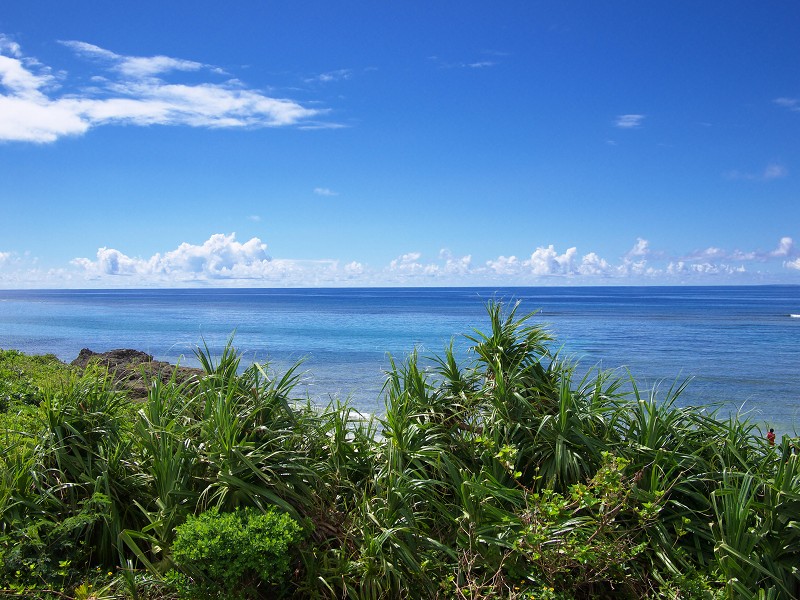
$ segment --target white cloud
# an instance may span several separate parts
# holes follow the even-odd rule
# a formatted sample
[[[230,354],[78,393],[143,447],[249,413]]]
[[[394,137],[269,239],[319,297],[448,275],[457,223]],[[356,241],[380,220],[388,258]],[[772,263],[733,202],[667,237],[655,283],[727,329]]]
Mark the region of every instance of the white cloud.
[[[85,42],[77,41],[61,41],[60,43],[76,52],[87,57],[99,59],[110,64],[112,69],[127,77],[136,78],[145,78],[175,70],[180,71],[196,71],[206,68],[214,68],[198,62],[159,55],[151,57],[122,56],[113,52]]]
[[[487,267],[493,272],[498,275],[514,275],[519,273],[521,263],[517,260],[516,256],[505,257],[501,255],[496,260],[490,260],[486,262]]]
[[[468,255],[456,257],[447,249],[441,249],[439,253],[439,258],[444,261],[443,272],[450,275],[465,275],[470,273],[472,260],[472,256]]]
[[[612,273],[612,267],[606,260],[601,258],[595,252],[591,252],[582,258],[578,271],[581,275],[594,276],[604,276]]]
[[[783,258],[793,256],[795,251],[793,239],[787,236],[780,239],[777,247],[772,251],[754,250],[745,251],[738,249],[729,251],[713,246],[702,250],[698,250],[680,258],[679,260],[685,262],[722,261],[753,262],[766,262],[774,258]]]
[[[7,56],[17,57],[21,57],[21,49],[18,43],[15,42],[10,38],[4,34],[0,33],[0,53],[1,53]]]
[[[493,61],[483,60],[482,61],[478,61],[466,64],[466,66],[470,68],[485,68],[494,66],[497,64]]]
[[[34,73],[29,69],[36,66],[33,61],[27,61],[22,58],[0,55],[0,85],[8,89],[14,96],[25,99],[36,99],[41,97],[40,89],[51,85],[54,81],[54,77],[44,69],[39,75]]]
[[[392,275],[402,277],[404,280],[411,276],[424,276],[429,277],[435,275],[441,271],[438,265],[431,263],[426,264],[419,262],[422,256],[420,252],[410,252],[392,260],[386,270]]]
[[[647,260],[632,260],[629,258],[625,257],[620,265],[618,265],[615,270],[615,275],[624,279],[646,276],[652,276],[657,274],[657,270],[648,266]]]
[[[667,268],[667,273],[671,275],[729,275],[745,273],[746,271],[745,267],[741,265],[736,267],[724,264],[716,264],[707,262],[699,263],[687,263],[683,261],[670,262]]]
[[[314,194],[322,196],[329,196],[329,197],[338,195],[338,193],[328,188],[322,187],[314,187]]]
[[[650,253],[649,245],[649,241],[645,239],[641,238],[637,238],[636,242],[626,255],[630,257],[639,256],[639,257],[646,256]]]
[[[800,258],[791,237],[782,237],[773,250],[727,250],[714,246],[680,257],[671,257],[651,251],[645,238],[638,238],[632,248],[617,261],[610,261],[594,251],[579,255],[576,246],[560,253],[553,244],[536,248],[527,260],[502,255],[475,265],[471,254],[457,256],[443,248],[434,259],[427,259],[418,251],[401,254],[383,266],[372,267],[356,260],[345,263],[335,259],[300,260],[268,257],[266,244],[256,237],[240,243],[234,234],[214,234],[202,243],[182,243],[175,248],[145,257],[132,256],[117,248],[100,247],[93,258],[76,258],[65,268],[40,269],[35,257],[9,249],[0,253],[0,287],[86,287],[285,286],[296,287],[410,285],[558,285],[568,281],[570,285],[604,285],[757,282],[789,283],[800,268]]]
[[[201,245],[183,243],[176,249],[162,255],[158,253],[147,259],[130,257],[116,249],[103,247],[98,249],[95,260],[79,258],[73,260],[72,264],[80,268],[90,276],[120,275],[125,276],[175,276],[179,279],[203,277],[207,279],[224,278],[251,278],[260,276],[270,271],[270,259],[266,253],[266,246],[256,237],[244,243],[237,242],[234,235],[214,234]]]
[[[778,257],[782,257],[789,256],[794,250],[794,246],[792,237],[782,237],[777,248],[770,253],[771,256]]]
[[[361,262],[353,261],[344,266],[344,272],[349,276],[357,276],[363,274],[365,270],[364,266]]]
[[[728,253],[720,248],[714,247],[713,246],[702,250],[696,251],[686,257],[686,260],[698,261],[703,260],[723,259],[729,257]]]
[[[175,71],[205,71],[219,75],[219,69],[193,61],[163,56],[143,57],[123,56],[85,42],[71,41],[62,43],[82,57],[93,59],[104,67],[111,78],[96,76],[92,78],[95,86],[56,95],[66,78],[55,78],[49,69],[34,59],[22,56],[19,46],[0,36],[0,99],[0,140],[48,143],[68,135],[82,135],[93,127],[110,124],[164,125],[217,128],[248,127],[272,127],[316,125],[311,119],[321,117],[327,110],[307,108],[292,100],[270,97],[258,90],[245,88],[239,81],[203,82],[192,85],[171,83],[159,77]]]
[[[745,172],[737,170],[728,171],[725,175],[728,179],[736,180],[755,181],[770,181],[787,177],[789,173],[786,167],[777,163],[772,163],[765,166],[760,172]]]
[[[788,176],[788,170],[784,166],[777,164],[769,164],[764,170],[761,177],[765,180],[769,180],[781,178]]]
[[[437,64],[440,69],[483,69],[493,67],[497,65],[497,61],[485,59],[476,60],[469,62],[464,61],[458,62],[453,62],[447,61],[438,56],[430,56],[427,58]],[[495,56],[506,56],[502,53],[489,53]]]
[[[558,255],[552,244],[546,248],[542,247],[537,248],[532,254],[530,260],[525,263],[534,275],[570,275],[575,272],[574,261],[578,251],[575,247],[569,248],[563,255]]]
[[[351,69],[339,69],[319,74],[306,80],[307,83],[328,83],[351,79],[353,73]]]
[[[99,248],[94,259],[78,258],[71,261],[73,272],[52,276],[62,281],[83,282],[78,285],[131,287],[140,286],[170,286],[175,287],[205,285],[234,287],[260,285],[301,286],[319,286],[342,285],[362,278],[369,270],[361,263],[354,261],[342,266],[337,259],[300,260],[272,258],[266,254],[267,245],[255,237],[245,242],[237,241],[235,235],[214,234],[201,244],[182,243],[175,249],[143,258],[129,256],[114,248]]]
[[[614,125],[619,128],[628,129],[640,127],[646,115],[638,114],[625,114],[617,116]]]
[[[780,97],[774,100],[775,103],[788,109],[794,111],[800,111],[800,99],[794,98]]]

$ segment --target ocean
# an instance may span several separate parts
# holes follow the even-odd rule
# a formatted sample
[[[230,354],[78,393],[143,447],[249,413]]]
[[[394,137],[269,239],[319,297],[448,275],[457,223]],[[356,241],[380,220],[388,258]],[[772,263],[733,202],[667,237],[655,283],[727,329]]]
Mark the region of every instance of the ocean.
[[[459,356],[465,358],[469,344],[462,335],[487,328],[486,302],[493,299],[510,304],[520,300],[519,314],[538,311],[533,321],[545,324],[555,337],[554,347],[579,361],[582,368],[618,369],[621,376],[631,373],[640,389],[659,388],[662,397],[674,382],[692,379],[679,404],[719,404],[723,416],[740,410],[786,434],[800,428],[800,319],[790,315],[800,313],[800,286],[751,286],[743,287],[574,287],[512,288],[231,289],[75,290],[0,290],[0,348],[52,354],[69,363],[85,346],[97,352],[129,347],[152,354],[156,359],[195,366],[194,348],[206,344],[217,353],[232,335],[245,364],[267,361],[274,372],[281,372],[300,359],[304,376],[300,393],[322,403],[333,397],[349,398],[359,410],[370,413],[383,411],[381,391],[390,355],[401,361],[415,348],[422,357],[439,354],[452,340]]]

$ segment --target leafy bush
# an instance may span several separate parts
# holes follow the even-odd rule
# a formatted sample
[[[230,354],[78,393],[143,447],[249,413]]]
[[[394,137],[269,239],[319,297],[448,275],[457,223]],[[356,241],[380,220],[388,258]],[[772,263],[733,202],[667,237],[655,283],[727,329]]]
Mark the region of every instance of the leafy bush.
[[[229,342],[218,361],[198,350],[206,375],[183,383],[154,379],[145,402],[132,402],[103,370],[90,369],[80,375],[45,358],[0,351],[0,388],[11,407],[0,420],[0,593],[29,597],[96,597],[100,587],[148,599],[201,598],[275,598],[287,593],[299,598],[485,598],[583,600],[590,598],[759,598],[777,600],[800,598],[800,460],[789,437],[769,447],[753,422],[736,416],[720,421],[714,411],[680,406],[681,382],[662,395],[657,386],[646,390],[610,371],[583,370],[551,350],[552,340],[544,329],[492,302],[489,333],[474,332],[472,351],[457,361],[452,346],[427,366],[415,351],[402,363],[392,362],[384,390],[385,412],[366,419],[345,402],[316,407],[293,396],[298,366],[277,377],[258,364],[240,370],[240,356]],[[310,533],[301,544],[299,521]]]
[[[103,494],[97,493],[83,502],[78,513],[62,520],[51,520],[47,518],[25,519],[9,528],[9,534],[0,533],[0,587],[13,589],[25,590],[29,593],[38,588],[67,589],[79,583],[81,578],[85,577],[94,547],[86,538],[86,532],[103,519],[110,503]]]
[[[4,412],[15,405],[26,404],[30,405],[37,404],[41,399],[42,387],[58,379],[68,372],[69,368],[52,354],[40,356],[28,356],[16,350],[0,350],[0,411]]]
[[[246,598],[257,597],[268,586],[274,586],[270,593],[276,594],[289,567],[289,547],[299,541],[301,528],[289,515],[276,511],[272,506],[264,513],[252,508],[239,509],[229,513],[221,513],[214,507],[196,517],[189,517],[186,522],[176,528],[176,536],[172,549],[174,564],[188,577],[176,580],[182,595],[194,598],[214,596]]]

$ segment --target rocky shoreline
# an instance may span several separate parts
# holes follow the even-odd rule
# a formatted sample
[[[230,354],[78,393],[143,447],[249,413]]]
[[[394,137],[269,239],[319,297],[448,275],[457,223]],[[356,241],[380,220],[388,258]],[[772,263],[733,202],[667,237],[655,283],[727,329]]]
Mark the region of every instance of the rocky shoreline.
[[[115,383],[122,389],[128,392],[132,399],[142,399],[146,397],[149,384],[155,377],[165,383],[174,378],[177,383],[182,383],[192,378],[200,376],[204,373],[201,369],[174,365],[167,362],[155,360],[153,356],[141,351],[130,349],[117,349],[99,354],[85,347],[69,365],[82,369],[95,365],[107,369]]]

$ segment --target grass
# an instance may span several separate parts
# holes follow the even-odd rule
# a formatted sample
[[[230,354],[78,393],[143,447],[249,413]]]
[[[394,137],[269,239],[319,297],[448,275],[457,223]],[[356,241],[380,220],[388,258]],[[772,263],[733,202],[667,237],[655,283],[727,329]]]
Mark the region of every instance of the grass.
[[[265,365],[243,366],[231,340],[220,356],[197,349],[204,375],[187,380],[151,380],[146,400],[132,402],[103,370],[74,371],[50,357],[29,357],[13,351],[0,352],[0,421],[0,594],[36,598],[188,598],[195,589],[219,589],[197,579],[201,570],[175,559],[173,550],[182,525],[203,514],[211,522],[240,510],[284,514],[303,531],[285,552],[289,567],[279,582],[257,578],[259,552],[246,554],[248,538],[238,538],[237,547],[214,546],[216,552],[255,557],[251,574],[236,587],[244,597],[345,598],[794,598],[800,596],[800,512],[800,470],[789,440],[770,448],[754,423],[742,417],[719,418],[713,410],[680,406],[681,381],[664,392],[639,389],[630,374],[595,370],[579,378],[577,365],[553,350],[554,341],[532,314],[517,315],[518,308],[490,303],[488,331],[467,334],[473,349],[460,360],[449,346],[440,356],[424,359],[412,352],[404,361],[393,361],[382,394],[386,410],[379,416],[364,417],[344,400],[317,407],[296,394],[297,367],[276,375]],[[269,544],[270,532],[260,534],[259,544]]]

